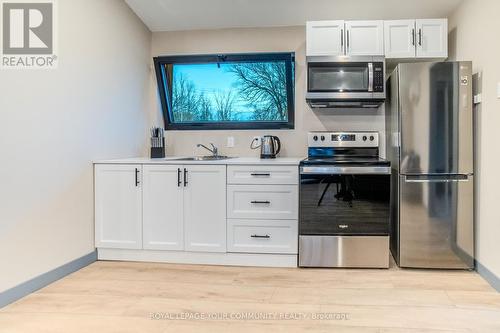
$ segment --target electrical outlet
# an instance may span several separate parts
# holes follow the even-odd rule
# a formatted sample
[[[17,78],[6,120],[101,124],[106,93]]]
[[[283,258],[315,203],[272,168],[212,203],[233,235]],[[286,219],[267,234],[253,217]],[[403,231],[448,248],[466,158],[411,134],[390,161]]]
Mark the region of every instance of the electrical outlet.
[[[474,104],[478,104],[482,103],[482,94],[481,94],[474,95],[474,99],[473,97],[474,101],[473,100]]]
[[[497,85],[497,98],[499,98],[500,100],[500,82],[498,82]]]
[[[252,139],[252,145],[257,146],[259,146],[261,143],[261,137],[259,136],[254,136]]]
[[[227,136],[227,143],[226,147],[229,148],[233,148],[235,145],[235,138],[233,136],[229,136],[228,138]]]

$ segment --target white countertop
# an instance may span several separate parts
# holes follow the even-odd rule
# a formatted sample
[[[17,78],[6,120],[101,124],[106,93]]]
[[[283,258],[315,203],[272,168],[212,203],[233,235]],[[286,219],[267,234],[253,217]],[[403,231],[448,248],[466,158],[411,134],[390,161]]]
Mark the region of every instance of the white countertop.
[[[203,165],[201,164],[220,165],[299,165],[300,161],[306,157],[280,157],[273,159],[261,159],[257,157],[239,157],[220,160],[192,161],[194,160],[179,160],[180,158],[184,158],[184,156],[170,156],[165,158],[154,159],[143,157],[119,159],[99,160],[92,162],[95,164],[187,164],[196,164]]]

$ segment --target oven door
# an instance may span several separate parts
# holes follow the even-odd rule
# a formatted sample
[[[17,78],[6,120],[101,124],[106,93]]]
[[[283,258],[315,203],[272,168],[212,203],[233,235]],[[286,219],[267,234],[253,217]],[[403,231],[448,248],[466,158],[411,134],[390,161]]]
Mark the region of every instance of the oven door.
[[[360,236],[375,235],[384,236],[389,234],[390,188],[390,167],[301,167],[300,180],[300,210],[299,235],[317,235],[326,236],[331,235]]]

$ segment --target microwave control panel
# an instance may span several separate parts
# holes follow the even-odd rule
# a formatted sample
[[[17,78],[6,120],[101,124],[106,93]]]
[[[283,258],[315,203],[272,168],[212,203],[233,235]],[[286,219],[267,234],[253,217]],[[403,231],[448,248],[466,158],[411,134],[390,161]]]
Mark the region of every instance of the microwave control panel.
[[[373,65],[374,78],[373,79],[373,91],[376,92],[384,92],[384,79],[385,81],[384,74],[384,64],[381,62],[374,62]]]

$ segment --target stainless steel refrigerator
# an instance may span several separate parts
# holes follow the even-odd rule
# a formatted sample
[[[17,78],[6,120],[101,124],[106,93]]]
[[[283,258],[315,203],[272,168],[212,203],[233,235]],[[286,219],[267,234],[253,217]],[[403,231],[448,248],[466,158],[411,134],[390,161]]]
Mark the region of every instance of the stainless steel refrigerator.
[[[472,269],[474,265],[474,195],[472,85],[472,62],[440,62],[436,63],[411,63],[398,65],[387,80],[386,122],[387,142],[387,156],[392,165],[391,250],[399,266],[416,268]]]

